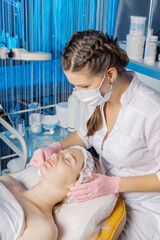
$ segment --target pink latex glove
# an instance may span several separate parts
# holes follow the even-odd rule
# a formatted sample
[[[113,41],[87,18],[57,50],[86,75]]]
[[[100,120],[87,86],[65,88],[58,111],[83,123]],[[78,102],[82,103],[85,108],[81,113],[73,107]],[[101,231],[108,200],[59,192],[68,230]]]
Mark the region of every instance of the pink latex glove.
[[[93,181],[73,187],[70,188],[71,192],[70,192],[66,195],[69,196],[71,200],[78,201],[76,202],[81,202],[85,201],[98,197],[109,194],[114,193],[118,193],[120,188],[121,180],[121,178],[117,176],[110,177],[105,175],[100,174],[96,174],[91,172],[87,175],[89,175],[89,177],[93,179]]]
[[[58,153],[61,149],[62,151],[62,146],[60,142],[55,142],[53,143],[47,147],[41,148],[40,148],[35,151],[34,152],[33,156],[30,162],[30,165],[38,168],[54,153]]]

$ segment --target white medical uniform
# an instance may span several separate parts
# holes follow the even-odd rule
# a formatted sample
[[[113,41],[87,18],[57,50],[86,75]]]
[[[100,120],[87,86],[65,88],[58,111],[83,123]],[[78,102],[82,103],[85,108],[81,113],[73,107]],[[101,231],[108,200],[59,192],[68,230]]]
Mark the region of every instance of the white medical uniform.
[[[86,123],[94,111],[95,107],[88,105],[83,123],[78,132],[79,137],[85,142],[87,148],[93,146],[99,155],[100,153],[102,163],[105,168],[107,175],[113,175],[122,177],[148,175],[156,173],[160,181],[160,109],[160,94],[154,90],[141,83],[133,72],[128,72],[128,74],[132,76],[132,80],[127,90],[121,97],[121,101],[122,107],[120,111],[115,124],[107,139],[104,142],[103,140],[107,132],[107,126],[105,120],[103,109],[103,106],[100,106],[103,121],[103,125],[100,130],[96,131],[94,135],[90,137],[86,137],[87,130]],[[160,192],[154,192],[140,193],[133,192],[129,193],[123,193],[122,196],[126,204],[127,214],[127,221],[124,230],[119,239],[128,240],[146,240],[144,239],[160,240]]]

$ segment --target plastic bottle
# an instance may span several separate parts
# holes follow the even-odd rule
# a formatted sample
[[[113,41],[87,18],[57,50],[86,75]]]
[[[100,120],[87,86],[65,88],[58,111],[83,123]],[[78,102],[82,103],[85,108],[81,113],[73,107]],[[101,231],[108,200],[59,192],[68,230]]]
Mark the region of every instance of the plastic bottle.
[[[76,127],[76,121],[78,121],[81,119],[77,119],[76,115],[80,112],[80,102],[76,96],[74,91],[73,90],[72,95],[69,96],[68,101],[68,129],[70,132],[74,132]]]
[[[148,29],[148,31],[145,45],[145,50],[144,57],[144,61],[146,61],[147,56],[146,52],[147,54],[148,44],[150,36],[154,35],[153,34],[153,29],[151,28],[152,29]]]
[[[146,50],[145,61],[145,62],[149,64],[153,64],[155,62],[156,54],[157,47],[158,41],[158,36],[155,36],[153,35],[149,37],[148,45]]]
[[[56,107],[56,114],[58,118],[59,122],[59,125],[64,128],[68,128],[68,102],[61,102],[57,104]]]
[[[128,56],[130,59],[135,60],[141,59],[143,58],[143,54],[144,46],[145,36],[140,36],[132,35],[128,34],[126,40],[127,38],[127,43],[126,47]]]
[[[76,114],[75,129],[76,131],[79,130],[80,127],[83,120],[86,106],[86,104],[82,102],[79,103],[79,108]]]
[[[138,16],[130,16],[130,30],[129,34],[132,35],[138,36],[142,36],[144,35],[145,27],[146,17]]]

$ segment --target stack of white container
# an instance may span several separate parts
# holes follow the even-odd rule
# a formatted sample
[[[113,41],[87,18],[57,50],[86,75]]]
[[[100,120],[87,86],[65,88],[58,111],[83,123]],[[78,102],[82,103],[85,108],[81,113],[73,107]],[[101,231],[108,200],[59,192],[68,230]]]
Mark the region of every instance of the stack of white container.
[[[74,132],[74,131],[79,129],[81,124],[83,120],[84,115],[86,106],[83,102],[79,101],[79,100],[76,95],[74,91],[73,90],[72,95],[69,96],[68,101],[68,130],[72,132]]]
[[[68,127],[68,102],[61,102],[57,104],[56,107],[56,114],[58,118],[59,124],[61,127],[66,128]]]
[[[148,64],[154,64],[156,56],[156,53],[158,41],[158,36],[154,36],[153,33],[153,29],[148,29],[147,33],[146,42],[145,39],[145,34],[144,36],[145,31],[145,27],[146,17],[136,16],[131,16],[130,26],[130,30],[128,35],[127,36],[127,53],[129,58],[133,60],[138,60],[143,58],[143,52],[144,54],[144,62]],[[145,54],[144,51],[144,44],[145,46]]]
[[[127,53],[129,58],[133,60],[135,60],[142,59],[143,57],[144,46],[145,38],[144,34],[145,28],[146,17],[134,16],[130,16],[131,21],[130,22],[130,30],[128,35],[127,36]]]
[[[86,105],[82,102],[81,103],[75,94],[74,90],[70,96],[69,95],[68,102],[62,102],[57,104],[56,107],[56,114],[58,118],[59,122],[59,125],[64,128],[66,128],[71,132],[73,132],[79,129],[82,122],[84,116],[85,110]]]

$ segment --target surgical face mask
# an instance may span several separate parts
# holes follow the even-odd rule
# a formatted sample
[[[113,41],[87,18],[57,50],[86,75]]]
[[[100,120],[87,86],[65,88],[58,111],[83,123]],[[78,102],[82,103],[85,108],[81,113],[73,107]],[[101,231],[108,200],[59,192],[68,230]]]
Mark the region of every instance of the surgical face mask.
[[[111,85],[110,90],[110,91],[103,96],[101,94],[100,89],[104,81],[105,77],[105,74],[104,76],[101,83],[99,88],[95,89],[87,90],[81,90],[75,91],[75,93],[78,99],[82,102],[83,102],[88,105],[93,106],[97,106],[102,104],[106,102],[110,99],[112,86],[112,82],[110,85]]]

